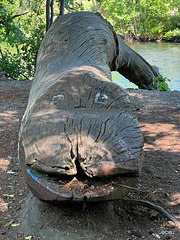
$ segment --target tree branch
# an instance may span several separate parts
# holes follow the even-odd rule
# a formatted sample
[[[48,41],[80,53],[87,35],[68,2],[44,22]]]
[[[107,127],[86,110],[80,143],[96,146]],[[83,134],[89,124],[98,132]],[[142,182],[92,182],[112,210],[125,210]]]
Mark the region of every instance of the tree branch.
[[[1,47],[0,48],[0,53],[3,60],[4,57]]]
[[[15,15],[12,17],[10,18],[13,19],[15,18],[26,14],[30,12],[26,12],[24,13]]]
[[[26,13],[18,14],[15,15],[10,18],[11,20],[17,17],[23,16],[24,15],[30,12],[24,12]],[[6,19],[1,21],[0,20],[0,24],[3,24],[9,20]]]

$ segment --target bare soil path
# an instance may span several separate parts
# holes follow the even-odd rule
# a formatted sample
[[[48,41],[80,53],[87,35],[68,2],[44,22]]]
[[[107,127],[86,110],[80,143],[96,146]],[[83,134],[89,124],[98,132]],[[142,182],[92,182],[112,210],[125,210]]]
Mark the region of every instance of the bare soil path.
[[[21,119],[25,110],[27,104],[29,91],[31,85],[30,81],[22,82],[18,82],[1,77],[0,82],[0,239],[6,240],[21,239],[34,239],[71,240],[75,239],[90,240],[125,240],[146,239],[180,240],[180,229],[176,228],[154,211],[143,207],[130,207],[118,201],[94,204],[89,205],[77,204],[69,206],[52,206],[41,202],[32,196],[25,184],[21,172],[17,156],[17,151],[18,133]],[[137,110],[138,117],[145,142],[145,159],[141,175],[137,187],[139,191],[131,191],[127,198],[148,200],[162,207],[180,220],[180,140],[180,92],[176,91],[169,93],[155,91],[137,90],[128,90],[131,99]]]

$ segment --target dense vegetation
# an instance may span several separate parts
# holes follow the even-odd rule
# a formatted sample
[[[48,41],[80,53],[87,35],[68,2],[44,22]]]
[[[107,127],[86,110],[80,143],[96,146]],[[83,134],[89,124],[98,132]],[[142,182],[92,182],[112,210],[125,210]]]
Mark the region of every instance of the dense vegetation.
[[[111,22],[117,32],[124,36],[128,35],[137,40],[144,38],[145,40],[158,39],[172,39],[177,36],[180,36],[180,14],[179,12],[180,0],[97,0],[61,0],[57,1],[53,0],[23,0],[0,0],[0,72],[5,71],[14,79],[21,80],[33,78],[35,70],[36,58],[39,47],[46,31],[54,19],[60,14],[61,14],[73,11],[79,11],[83,10],[88,11],[98,11],[107,19]]]
[[[145,38],[146,40],[157,39],[161,39],[163,38],[170,39],[176,36],[180,36],[180,15],[178,6],[180,6],[180,0],[124,0],[118,1],[118,5],[116,0],[106,0],[106,5],[104,5],[104,10],[109,20],[113,25],[116,31],[118,31],[123,35],[127,34],[132,36],[137,39],[141,38]]]

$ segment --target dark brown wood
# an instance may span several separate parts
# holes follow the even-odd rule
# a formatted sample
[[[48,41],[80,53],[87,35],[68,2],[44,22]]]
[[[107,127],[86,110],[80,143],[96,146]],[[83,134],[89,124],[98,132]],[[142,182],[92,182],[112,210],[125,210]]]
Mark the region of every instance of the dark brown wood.
[[[42,200],[51,202],[74,201],[96,201],[120,199],[129,192],[129,188],[123,188],[121,184],[132,186],[136,184],[138,175],[141,170],[143,157],[143,139],[134,110],[125,90],[118,85],[112,82],[111,71],[124,68],[121,59],[121,53],[125,57],[126,53],[120,52],[121,44],[111,25],[101,17],[89,12],[77,12],[58,17],[46,34],[38,54],[36,72],[30,93],[28,105],[22,121],[19,136],[19,157],[26,182],[35,196]]]

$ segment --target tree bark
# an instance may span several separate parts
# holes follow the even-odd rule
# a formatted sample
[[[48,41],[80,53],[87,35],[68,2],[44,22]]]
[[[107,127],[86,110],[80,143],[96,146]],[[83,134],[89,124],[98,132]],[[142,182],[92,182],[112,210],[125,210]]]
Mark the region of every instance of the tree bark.
[[[119,35],[117,35],[118,40],[119,52],[119,58],[117,71],[130,81],[137,85],[138,87],[143,88],[147,88],[152,85],[155,89],[154,84],[154,82],[156,78],[157,77],[161,77],[161,76],[158,71],[154,68],[143,58],[137,53],[133,50],[127,45],[124,42],[123,38]]]
[[[51,0],[50,5],[51,13],[50,22],[50,26],[53,22],[54,12],[54,0]]]
[[[50,0],[46,0],[46,32],[47,32],[50,26]]]
[[[47,32],[53,22],[54,10],[53,3],[54,5],[54,0],[46,0],[46,32]]]
[[[63,15],[64,15],[65,4],[65,0],[60,0],[60,16]]]
[[[27,108],[22,121],[19,136],[19,157],[26,182],[35,196],[42,200],[51,202],[72,201],[99,201],[120,199],[129,192],[128,188],[123,188],[122,184],[134,187],[142,167],[143,153],[143,139],[132,104],[129,100],[127,92],[117,84],[112,83],[111,72],[117,70],[139,84],[141,78],[145,84],[151,84],[155,78],[150,65],[124,43],[122,38],[115,33],[111,25],[99,15],[88,12],[75,12],[57,18],[47,33],[42,43],[38,54],[36,72],[31,89]]]

